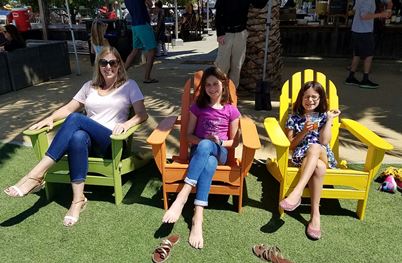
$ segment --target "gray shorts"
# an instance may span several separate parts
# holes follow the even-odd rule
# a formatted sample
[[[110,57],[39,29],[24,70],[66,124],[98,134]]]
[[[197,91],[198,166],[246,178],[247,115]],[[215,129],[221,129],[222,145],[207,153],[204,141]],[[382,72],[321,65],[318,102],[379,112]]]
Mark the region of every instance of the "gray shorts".
[[[353,50],[354,56],[358,56],[362,58],[364,58],[369,57],[374,55],[375,44],[374,39],[374,35],[372,32],[368,33],[360,33],[352,32],[352,40]]]

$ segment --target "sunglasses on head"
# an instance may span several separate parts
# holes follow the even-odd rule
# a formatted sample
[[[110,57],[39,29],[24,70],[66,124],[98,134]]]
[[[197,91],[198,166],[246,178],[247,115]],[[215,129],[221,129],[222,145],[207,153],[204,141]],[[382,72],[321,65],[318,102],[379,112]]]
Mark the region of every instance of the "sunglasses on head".
[[[118,65],[118,60],[116,59],[109,60],[109,61],[105,59],[100,59],[99,62],[100,67],[105,67],[109,64],[112,67],[117,67]]]

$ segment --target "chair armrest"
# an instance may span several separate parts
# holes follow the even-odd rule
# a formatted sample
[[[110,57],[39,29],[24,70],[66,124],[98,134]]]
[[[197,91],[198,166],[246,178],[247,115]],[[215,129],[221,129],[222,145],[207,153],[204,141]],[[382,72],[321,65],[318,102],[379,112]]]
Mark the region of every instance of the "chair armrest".
[[[167,137],[170,133],[173,128],[178,117],[179,116],[171,116],[162,120],[151,134],[147,139],[147,143],[151,144],[152,145],[159,145],[165,142],[165,141]]]
[[[290,146],[290,142],[289,140],[283,131],[278,122],[275,118],[269,117],[270,118],[265,118],[264,122],[264,126],[268,136],[275,147],[284,147],[288,148]]]
[[[48,127],[44,127],[42,128],[37,130],[33,130],[27,129],[23,131],[23,134],[29,136],[37,135],[42,133],[45,132],[49,132],[51,129]],[[59,120],[53,123],[53,128],[54,128],[64,123],[65,119],[66,118]]]
[[[254,123],[251,119],[246,117],[242,117],[241,119],[240,117],[240,123],[241,133],[243,145],[244,146],[251,149],[256,149],[254,150],[261,148],[261,145],[256,127]]]
[[[119,141],[125,140],[135,132],[141,125],[141,123],[134,126],[129,129],[124,133],[123,134],[113,135],[115,134],[110,135],[111,140],[121,140]]]
[[[393,148],[393,146],[385,140],[380,137],[372,131],[370,130],[366,127],[356,121],[349,119],[341,119],[341,128],[343,128],[347,130],[358,139],[362,142],[368,146],[372,146],[372,147],[386,151],[394,149]]]

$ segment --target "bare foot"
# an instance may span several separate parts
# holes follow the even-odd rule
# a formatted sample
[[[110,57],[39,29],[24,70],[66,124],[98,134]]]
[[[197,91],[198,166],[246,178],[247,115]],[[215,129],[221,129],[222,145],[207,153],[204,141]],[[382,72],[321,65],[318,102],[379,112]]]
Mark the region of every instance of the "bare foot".
[[[171,207],[165,213],[162,219],[162,222],[165,223],[173,223],[177,222],[182,212],[184,206],[186,202],[179,199],[176,199],[173,203]]]
[[[83,199],[82,199],[78,201],[73,201],[65,217],[64,216],[63,225],[66,226],[72,226],[77,223],[81,212],[85,209],[87,201],[87,200],[84,196]]]
[[[192,227],[190,232],[189,241],[190,245],[194,248],[199,249],[203,248],[203,241],[202,222],[202,218],[201,220],[197,219],[199,220],[193,218],[193,220]]]

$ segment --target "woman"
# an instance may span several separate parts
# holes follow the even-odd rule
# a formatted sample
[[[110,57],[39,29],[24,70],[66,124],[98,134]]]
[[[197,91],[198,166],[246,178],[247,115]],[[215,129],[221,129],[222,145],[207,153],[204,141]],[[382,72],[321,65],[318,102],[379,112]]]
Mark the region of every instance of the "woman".
[[[190,39],[190,31],[195,30],[196,30],[197,23],[198,19],[196,12],[194,11],[194,7],[192,3],[187,3],[186,7],[185,8],[186,12],[182,15],[182,19],[180,28],[180,32],[179,37],[185,41],[191,40]]]
[[[3,32],[2,32],[6,40],[0,48],[0,51],[12,51],[19,48],[23,48],[27,46],[26,45],[25,41],[15,26],[11,24],[5,26]]]
[[[81,212],[87,203],[83,190],[88,168],[88,158],[89,154],[104,156],[110,155],[111,134],[120,134],[125,132],[130,128],[146,120],[148,116],[145,109],[143,96],[136,82],[127,78],[123,62],[117,50],[112,47],[105,47],[96,58],[93,80],[86,82],[70,102],[40,122],[31,126],[30,129],[35,130],[47,126],[52,130],[54,121],[66,118],[64,123],[57,133],[46,154],[36,166],[16,184],[4,190],[6,194],[12,197],[21,197],[42,189],[45,172],[68,152],[70,177],[73,193],[73,201],[62,223],[66,226],[71,226],[77,223]],[[128,119],[130,107],[133,107],[135,114],[132,118]],[[87,115],[76,113],[85,108]]]
[[[91,42],[91,52],[96,55],[98,55],[104,46],[109,46],[109,44],[108,40],[104,37],[108,26],[108,24],[96,19],[92,24],[91,29],[91,38],[90,36]]]

